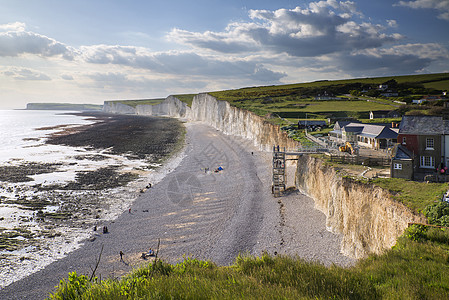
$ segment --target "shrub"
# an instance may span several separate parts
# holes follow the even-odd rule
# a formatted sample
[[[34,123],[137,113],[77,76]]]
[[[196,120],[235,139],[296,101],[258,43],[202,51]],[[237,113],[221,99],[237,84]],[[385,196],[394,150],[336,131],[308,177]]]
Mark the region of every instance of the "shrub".
[[[449,203],[444,201],[438,201],[438,202],[427,206],[423,211],[424,215],[428,218],[430,224],[449,227]]]

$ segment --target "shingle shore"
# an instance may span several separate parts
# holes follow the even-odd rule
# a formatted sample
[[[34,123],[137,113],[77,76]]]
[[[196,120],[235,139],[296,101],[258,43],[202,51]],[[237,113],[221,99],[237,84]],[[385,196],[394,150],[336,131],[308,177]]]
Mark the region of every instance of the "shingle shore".
[[[144,261],[140,257],[141,253],[156,247],[159,238],[161,242],[159,257],[170,262],[182,260],[184,255],[209,260],[225,265],[231,264],[239,253],[258,255],[263,251],[273,254],[285,254],[294,255],[328,264],[349,265],[352,260],[339,254],[340,238],[326,231],[324,215],[313,208],[313,200],[296,193],[280,198],[272,198],[271,190],[270,154],[257,151],[250,142],[224,135],[212,128],[198,123],[187,123],[185,157],[179,166],[159,183],[153,186],[135,200],[132,206],[108,226],[108,234],[98,233],[95,238],[85,242],[84,246],[42,270],[10,285],[0,292],[0,299],[43,299],[70,272],[90,274],[103,246],[101,261],[96,274],[102,278],[122,276]],[[125,263],[120,261],[119,251],[123,251]],[[224,171],[214,172],[221,165]]]

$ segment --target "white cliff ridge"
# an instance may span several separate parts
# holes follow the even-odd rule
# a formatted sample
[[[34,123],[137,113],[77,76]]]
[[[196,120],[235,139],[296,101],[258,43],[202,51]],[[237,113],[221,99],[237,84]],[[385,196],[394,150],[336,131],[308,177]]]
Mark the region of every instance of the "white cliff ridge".
[[[155,105],[138,105],[135,107],[113,101],[105,101],[103,111],[110,113],[125,114],[132,114],[152,116],[162,116],[180,118],[186,119],[192,121],[201,121],[221,131],[226,134],[242,137],[250,140],[262,150],[269,150],[274,145],[278,145],[291,149],[295,149],[299,146],[297,142],[288,138],[286,133],[281,131],[277,125],[273,125],[262,118],[251,112],[231,106],[229,102],[218,100],[208,94],[205,93],[196,95],[193,99],[191,108],[185,103],[173,96],[167,97],[162,103]]]
[[[354,258],[364,258],[370,253],[380,254],[394,245],[398,236],[402,234],[407,227],[409,222],[425,222],[425,218],[421,215],[416,214],[400,203],[393,200],[389,192],[377,187],[360,183],[343,178],[331,168],[325,166],[321,160],[304,155],[297,162],[296,183],[297,188],[314,199],[315,207],[326,215],[326,225],[330,231],[343,234],[341,249],[344,254]],[[281,131],[279,127],[268,122],[263,118],[251,112],[231,106],[228,101],[220,101],[208,94],[204,93],[194,96],[191,108],[174,96],[170,96],[161,103],[156,105],[137,105],[135,108],[124,104],[108,101],[104,103],[104,111],[111,113],[174,117],[194,121],[201,121],[226,134],[242,137],[251,141],[262,150],[270,151],[275,144],[293,151],[297,148],[299,143],[287,137],[286,133]]]

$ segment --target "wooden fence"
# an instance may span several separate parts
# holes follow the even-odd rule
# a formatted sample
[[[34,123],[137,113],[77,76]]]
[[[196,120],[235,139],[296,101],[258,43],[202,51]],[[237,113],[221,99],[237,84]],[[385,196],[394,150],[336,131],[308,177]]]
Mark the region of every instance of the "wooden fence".
[[[373,157],[365,157],[357,155],[357,156],[338,155],[334,155],[330,154],[330,160],[334,162],[342,163],[353,164],[368,166],[372,167],[373,166],[390,166],[391,162],[391,158]]]

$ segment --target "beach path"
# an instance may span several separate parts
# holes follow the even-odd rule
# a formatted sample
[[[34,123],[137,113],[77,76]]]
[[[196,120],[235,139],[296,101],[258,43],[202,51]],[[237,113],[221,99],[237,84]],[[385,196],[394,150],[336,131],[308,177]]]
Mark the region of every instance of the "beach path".
[[[0,299],[44,299],[54,288],[62,278],[67,278],[68,273],[75,271],[79,274],[91,275],[102,248],[101,259],[95,274],[103,279],[112,277],[117,278],[128,273],[137,266],[149,262],[139,257],[150,248],[155,250],[160,239],[159,258],[174,264],[185,256],[209,260],[222,265],[232,264],[239,253],[258,255],[265,251],[272,255],[279,254],[297,255],[306,259],[319,261],[325,264],[351,265],[353,261],[339,253],[341,238],[325,230],[325,215],[314,209],[313,200],[296,192],[280,198],[274,198],[271,193],[271,154],[257,151],[250,141],[225,135],[211,127],[198,123],[187,123],[185,157],[177,168],[167,175],[162,181],[148,189],[138,197],[130,208],[112,222],[101,224],[91,240],[86,241],[82,247],[43,269],[0,290]],[[102,234],[102,226],[108,226],[108,233]],[[120,261],[120,250],[125,254]]]

